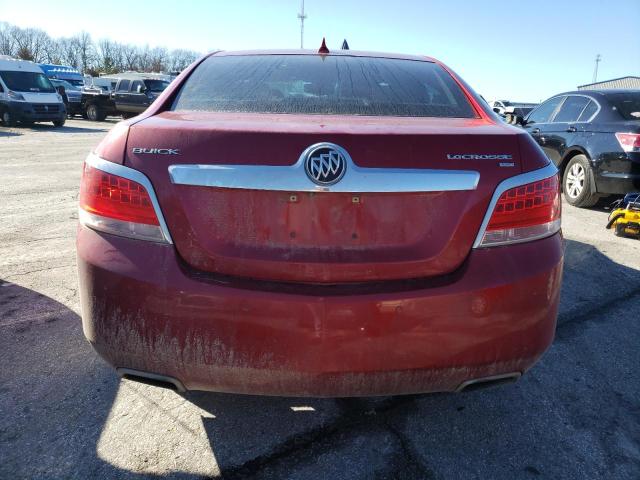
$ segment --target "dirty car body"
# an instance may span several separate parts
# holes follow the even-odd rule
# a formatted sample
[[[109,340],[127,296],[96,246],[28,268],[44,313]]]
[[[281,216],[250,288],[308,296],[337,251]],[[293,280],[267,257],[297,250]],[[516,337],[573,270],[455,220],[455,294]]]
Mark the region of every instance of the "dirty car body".
[[[273,395],[318,396],[380,395],[459,390],[476,383],[515,379],[532,366],[554,339],[563,259],[557,170],[526,132],[502,123],[467,85],[444,65],[430,58],[345,51],[320,55],[309,51],[218,52],[201,59],[181,74],[142,115],[117,125],[84,163],[77,246],[84,333],[96,350],[124,376],[186,389]]]

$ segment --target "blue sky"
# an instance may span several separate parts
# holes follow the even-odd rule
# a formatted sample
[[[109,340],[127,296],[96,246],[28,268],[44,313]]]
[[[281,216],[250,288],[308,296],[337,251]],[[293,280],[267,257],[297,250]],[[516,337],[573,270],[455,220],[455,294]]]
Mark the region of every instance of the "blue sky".
[[[596,53],[603,55],[598,76],[600,80],[629,75],[640,75],[640,0],[559,0],[511,1],[495,0],[469,1],[457,0],[306,0],[305,47],[317,47],[325,35],[330,49],[339,47],[345,37],[353,49],[422,54],[436,57],[449,65],[487,99],[500,98],[523,101],[539,101],[561,91],[573,89],[578,85],[591,82]],[[111,0],[104,2],[85,0],[31,0],[22,6],[15,0],[0,0],[0,20],[26,27],[31,26],[42,28],[54,36],[69,36],[84,28],[96,39],[106,37],[122,42],[191,49],[205,52],[214,49],[299,48],[299,23],[296,16],[300,7],[300,0],[179,0]]]

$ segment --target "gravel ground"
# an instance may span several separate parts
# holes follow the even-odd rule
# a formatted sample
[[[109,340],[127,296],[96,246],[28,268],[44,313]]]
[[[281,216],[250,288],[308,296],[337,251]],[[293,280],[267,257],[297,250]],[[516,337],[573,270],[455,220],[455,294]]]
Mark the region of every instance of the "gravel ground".
[[[119,379],[94,352],[82,336],[76,285],[74,238],[77,219],[76,202],[82,162],[88,151],[100,141],[112,124],[73,120],[60,130],[45,126],[0,130],[0,399],[0,479],[35,478],[237,478],[387,478],[576,479],[603,478],[640,479],[640,348],[640,241],[617,238],[603,228],[608,213],[601,208],[581,210],[565,206],[566,265],[557,338],[543,360],[516,385],[459,395],[445,394],[365,399],[294,399],[199,393],[180,394]]]

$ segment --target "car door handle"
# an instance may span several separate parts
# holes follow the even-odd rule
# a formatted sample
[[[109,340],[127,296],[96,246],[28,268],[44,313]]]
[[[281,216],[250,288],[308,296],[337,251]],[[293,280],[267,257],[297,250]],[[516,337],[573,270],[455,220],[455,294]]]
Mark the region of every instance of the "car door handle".
[[[574,126],[573,125],[569,126],[566,130],[566,132],[573,133],[577,131],[577,128]]]

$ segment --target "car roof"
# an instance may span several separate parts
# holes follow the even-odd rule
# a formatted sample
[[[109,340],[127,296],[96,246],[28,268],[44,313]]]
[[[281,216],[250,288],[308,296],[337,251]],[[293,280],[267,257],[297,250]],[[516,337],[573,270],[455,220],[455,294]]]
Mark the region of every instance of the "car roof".
[[[44,73],[42,69],[35,63],[30,61],[18,59],[8,58],[0,58],[0,70],[9,71],[21,71],[37,73]]]
[[[342,56],[359,57],[382,58],[432,62],[433,63],[439,63],[436,59],[426,56],[379,52],[348,50],[339,50],[337,49],[322,55],[331,56]],[[268,50],[262,50],[220,51],[212,52],[210,56],[237,56],[270,55],[294,55],[313,56],[320,55],[317,50],[305,49],[272,49]]]
[[[609,94],[639,93],[640,93],[640,89],[596,89],[592,90],[577,90],[560,93],[552,96],[551,98],[563,95],[582,95],[605,96]]]

